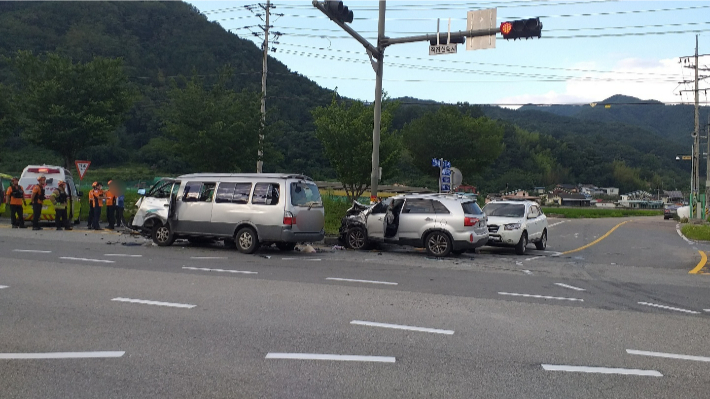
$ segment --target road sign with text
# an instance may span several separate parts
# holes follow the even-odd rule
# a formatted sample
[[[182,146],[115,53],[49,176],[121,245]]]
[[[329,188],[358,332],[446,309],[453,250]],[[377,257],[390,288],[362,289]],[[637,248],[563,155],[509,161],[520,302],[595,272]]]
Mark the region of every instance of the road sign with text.
[[[79,174],[80,180],[83,180],[83,178],[91,162],[89,161],[84,161],[76,160],[75,163],[77,170]]]
[[[457,54],[457,43],[449,43],[451,44],[429,45],[429,55],[436,55],[453,54]]]

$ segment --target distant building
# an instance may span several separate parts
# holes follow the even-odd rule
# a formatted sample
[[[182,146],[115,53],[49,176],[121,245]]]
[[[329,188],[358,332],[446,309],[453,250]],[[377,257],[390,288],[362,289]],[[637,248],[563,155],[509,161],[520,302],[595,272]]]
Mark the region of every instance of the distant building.
[[[619,203],[620,206],[628,208],[641,209],[663,209],[664,202],[660,200],[653,200],[652,194],[642,190],[638,190],[627,194],[622,194]]]
[[[619,188],[613,187],[607,187],[605,188],[601,188],[599,189],[603,191],[603,194],[611,196],[618,196],[619,194]]]
[[[575,193],[579,192],[579,190],[577,186],[573,184],[558,184],[556,187],[556,189],[561,189],[566,191],[570,193]]]
[[[591,205],[591,199],[583,194],[577,193],[569,193],[559,190],[557,190],[550,195],[548,200],[548,204],[552,204],[561,206],[580,207],[587,207]]]
[[[661,196],[661,200],[665,203],[681,203],[683,202],[685,197],[684,196],[681,191],[670,191],[664,190],[662,195]]]

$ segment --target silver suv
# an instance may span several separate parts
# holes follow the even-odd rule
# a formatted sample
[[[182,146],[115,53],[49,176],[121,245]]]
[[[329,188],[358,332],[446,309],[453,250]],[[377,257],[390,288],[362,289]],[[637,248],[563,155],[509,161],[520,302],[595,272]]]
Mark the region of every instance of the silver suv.
[[[369,207],[355,202],[342,220],[340,231],[340,240],[352,249],[366,249],[372,242],[384,242],[425,248],[430,255],[443,258],[451,253],[459,254],[480,247],[488,242],[487,220],[477,203],[464,196],[452,194],[412,194],[394,196]]]

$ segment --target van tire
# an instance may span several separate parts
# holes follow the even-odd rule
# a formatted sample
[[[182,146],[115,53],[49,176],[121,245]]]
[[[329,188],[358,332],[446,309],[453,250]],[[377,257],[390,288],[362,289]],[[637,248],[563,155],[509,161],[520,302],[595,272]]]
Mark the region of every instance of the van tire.
[[[281,243],[276,243],[276,247],[281,251],[292,251],[295,249],[296,243],[292,243],[280,242]]]
[[[153,227],[151,235],[154,243],[159,246],[169,246],[173,244],[175,240],[175,237],[169,224],[164,225],[161,223],[155,223]]]
[[[256,233],[254,229],[250,227],[244,227],[238,231],[235,241],[238,250],[243,253],[248,254],[253,254],[259,247],[259,241]]]

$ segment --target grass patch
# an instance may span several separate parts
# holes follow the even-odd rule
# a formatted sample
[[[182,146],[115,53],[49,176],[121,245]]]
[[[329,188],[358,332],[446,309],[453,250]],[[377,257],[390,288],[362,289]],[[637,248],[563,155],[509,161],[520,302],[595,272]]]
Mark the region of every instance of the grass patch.
[[[682,234],[688,238],[693,240],[697,240],[710,241],[710,225],[697,225],[685,224],[681,229]]]
[[[547,214],[554,214],[566,218],[611,218],[622,217],[645,216],[659,216],[663,215],[663,210],[649,210],[627,209],[606,209],[584,208],[573,208],[551,207],[542,207],[543,211]]]
[[[330,195],[322,195],[322,199],[325,213],[325,232],[327,236],[337,236],[339,228],[341,227],[341,221],[347,210],[353,205],[344,198]]]

